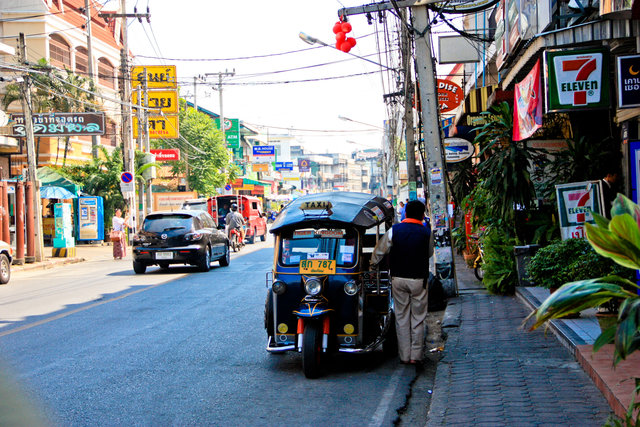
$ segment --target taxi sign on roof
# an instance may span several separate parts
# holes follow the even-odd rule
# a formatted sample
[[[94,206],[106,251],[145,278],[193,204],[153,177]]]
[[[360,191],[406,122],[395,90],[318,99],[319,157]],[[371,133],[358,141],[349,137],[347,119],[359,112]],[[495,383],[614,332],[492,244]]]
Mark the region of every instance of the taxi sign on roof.
[[[307,201],[309,202],[304,202],[300,205],[300,209],[303,210],[327,210],[332,208],[332,206],[331,202],[327,201]]]

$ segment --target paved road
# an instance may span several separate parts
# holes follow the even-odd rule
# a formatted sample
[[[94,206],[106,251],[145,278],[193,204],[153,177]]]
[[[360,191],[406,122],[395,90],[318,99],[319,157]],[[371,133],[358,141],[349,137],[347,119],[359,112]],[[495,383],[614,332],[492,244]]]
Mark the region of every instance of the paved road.
[[[334,357],[332,369],[320,380],[306,380],[301,371],[301,360],[298,354],[270,355],[264,349],[263,311],[265,292],[265,272],[271,268],[273,250],[263,243],[254,245],[255,251],[234,256],[228,268],[215,267],[209,273],[197,273],[191,268],[179,268],[167,274],[153,271],[143,276],[133,275],[130,264],[104,260],[73,265],[13,278],[10,292],[0,289],[0,350],[5,362],[31,398],[39,401],[48,424],[57,425],[242,425],[320,425],[391,425],[396,416],[396,409],[403,406],[415,370],[383,358],[381,352],[368,356],[341,355]],[[60,303],[61,295],[83,294],[68,304]],[[27,315],[29,302],[35,301],[32,315]],[[47,297],[55,295],[55,303],[47,304]],[[23,298],[17,290],[25,290]]]

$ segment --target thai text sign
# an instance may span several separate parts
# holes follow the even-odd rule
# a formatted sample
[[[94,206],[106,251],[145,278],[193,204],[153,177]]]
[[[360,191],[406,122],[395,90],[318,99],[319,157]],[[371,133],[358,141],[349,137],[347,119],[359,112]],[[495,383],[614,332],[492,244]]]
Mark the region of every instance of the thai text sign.
[[[165,116],[149,116],[149,137],[153,139],[163,138],[164,139],[174,139],[179,138],[179,121],[177,115],[169,115]],[[137,117],[133,116],[133,137],[138,138],[138,122]]]
[[[180,160],[180,149],[151,149],[150,152],[155,155],[156,161],[161,162],[172,161],[176,161]]]
[[[464,101],[464,93],[460,87],[454,82],[442,79],[437,79],[437,83],[438,103],[440,108],[440,112],[443,113],[451,111],[457,108]]]
[[[573,238],[585,238],[585,233],[584,223],[594,223],[592,212],[602,214],[603,210],[603,198],[601,185],[601,181],[589,181],[585,182],[572,183],[555,186],[556,191],[562,240]]]
[[[610,103],[609,94],[609,79],[603,76],[609,71],[608,60],[608,52],[603,49],[589,49],[562,51],[545,51],[545,62],[547,70],[547,112],[591,108],[608,108]]]
[[[240,148],[240,130],[239,119],[233,119],[225,118],[224,121],[225,126],[224,127],[226,143],[228,148]],[[220,118],[215,119],[216,126],[220,129]]]
[[[147,87],[150,89],[169,88],[177,88],[177,77],[176,66],[160,66],[155,65],[151,66],[134,66],[131,71],[132,87],[142,87],[145,79],[145,68],[146,70]]]
[[[104,135],[105,131],[105,124],[104,113],[98,112],[91,112],[89,113],[55,113],[33,114],[32,118],[34,134],[36,136],[63,136],[86,135]],[[12,136],[21,137],[26,137],[25,120],[23,114],[12,114],[11,117],[14,123],[12,129]]]
[[[252,165],[252,171],[255,172],[268,172],[269,170],[269,164],[267,163],[263,163],[257,164],[259,163],[255,163],[253,164]]]
[[[618,104],[619,108],[635,107],[640,106],[640,55],[630,55],[617,57],[617,69],[618,91]]]
[[[157,110],[156,112],[161,111],[168,114],[178,114],[178,95],[176,90],[154,90],[152,91],[148,91],[148,107]],[[137,92],[133,92],[132,97],[132,103],[136,105],[140,105],[138,99]]]

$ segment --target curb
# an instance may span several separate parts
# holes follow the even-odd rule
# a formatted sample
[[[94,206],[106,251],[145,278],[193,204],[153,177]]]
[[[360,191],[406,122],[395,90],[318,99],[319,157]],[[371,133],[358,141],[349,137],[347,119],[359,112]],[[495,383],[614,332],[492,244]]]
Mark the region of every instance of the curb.
[[[39,270],[50,269],[60,265],[64,265],[69,264],[78,263],[86,261],[86,259],[81,257],[75,257],[71,258],[60,258],[60,261],[54,261],[49,259],[45,261],[39,262],[30,263],[21,265],[12,265],[11,268],[12,273],[26,271]]]

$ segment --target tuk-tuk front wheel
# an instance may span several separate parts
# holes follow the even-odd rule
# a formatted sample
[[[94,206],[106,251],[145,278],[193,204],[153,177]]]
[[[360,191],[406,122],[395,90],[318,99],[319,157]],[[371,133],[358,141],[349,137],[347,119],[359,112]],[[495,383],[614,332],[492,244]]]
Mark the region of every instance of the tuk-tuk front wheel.
[[[315,321],[307,321],[304,329],[302,355],[303,359],[303,370],[306,377],[311,379],[320,377],[322,361],[322,323]]]

